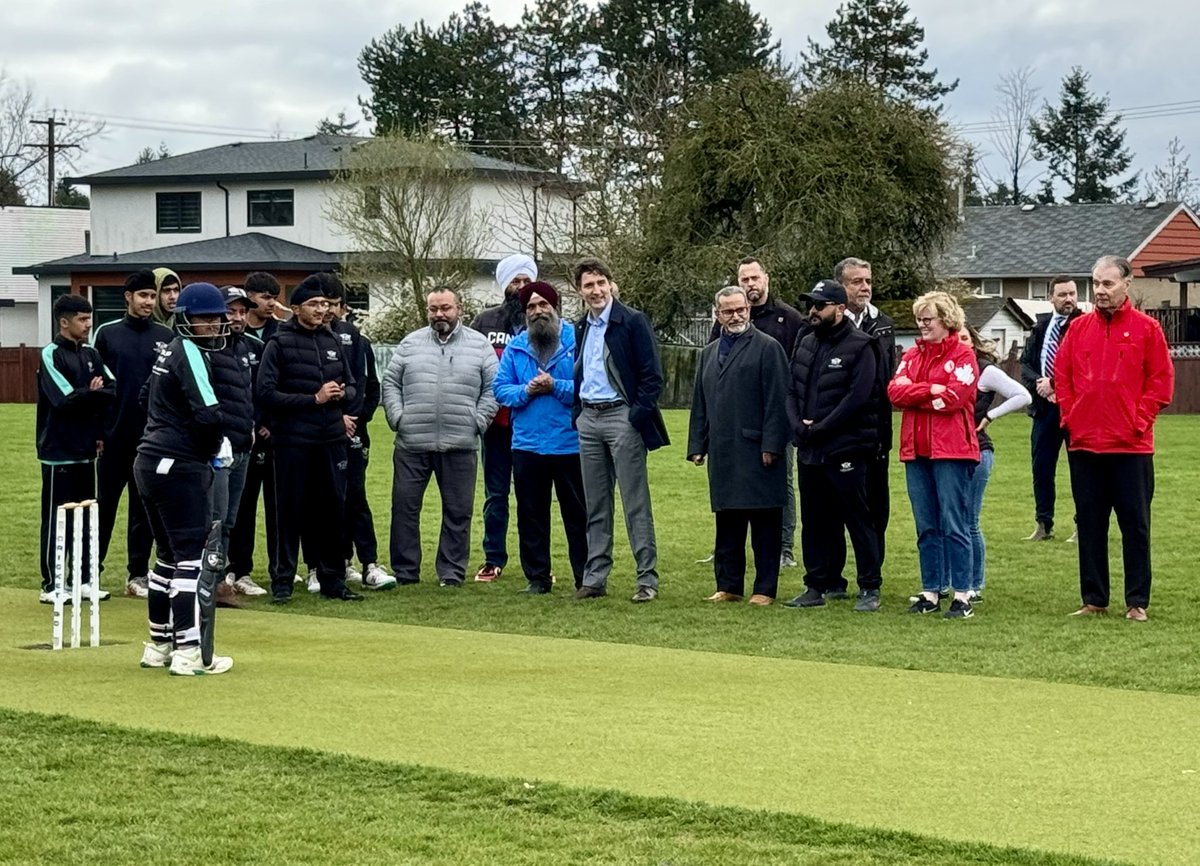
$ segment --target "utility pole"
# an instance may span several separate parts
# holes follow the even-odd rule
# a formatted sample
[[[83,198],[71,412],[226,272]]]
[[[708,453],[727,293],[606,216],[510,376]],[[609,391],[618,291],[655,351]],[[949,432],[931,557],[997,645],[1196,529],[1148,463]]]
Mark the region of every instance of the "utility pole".
[[[30,120],[34,124],[47,126],[47,143],[26,143],[27,147],[41,148],[47,150],[48,166],[48,193],[47,206],[54,206],[55,182],[55,157],[56,151],[71,148],[76,148],[80,146],[73,144],[56,144],[55,133],[57,122],[56,117],[52,114],[47,120]]]

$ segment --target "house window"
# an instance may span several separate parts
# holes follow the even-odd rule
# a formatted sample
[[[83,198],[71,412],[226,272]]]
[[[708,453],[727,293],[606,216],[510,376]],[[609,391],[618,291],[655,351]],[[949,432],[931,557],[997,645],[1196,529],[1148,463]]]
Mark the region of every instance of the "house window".
[[[348,308],[355,311],[369,312],[370,306],[370,294],[369,287],[365,284],[353,284],[345,286],[346,292],[345,299]]]
[[[58,334],[58,325],[53,313],[54,307],[59,298],[71,292],[71,285],[52,285],[50,289],[50,302],[47,310],[51,324],[50,331],[52,337]]]
[[[247,194],[248,211],[247,222],[249,226],[292,226],[294,222],[294,190],[272,190],[250,191]]]
[[[124,286],[93,286],[92,290],[93,316],[93,334],[100,325],[122,318],[125,314],[127,307],[124,297]]]
[[[201,192],[186,192],[184,193],[156,193],[157,233],[199,233],[201,229]]]
[[[1034,299],[1044,300],[1048,298],[1049,290],[1049,281],[1044,279],[1040,280],[1031,279],[1029,282],[1029,298]]]
[[[982,279],[979,294],[983,296],[998,297],[1002,295],[1003,281],[999,279]]]

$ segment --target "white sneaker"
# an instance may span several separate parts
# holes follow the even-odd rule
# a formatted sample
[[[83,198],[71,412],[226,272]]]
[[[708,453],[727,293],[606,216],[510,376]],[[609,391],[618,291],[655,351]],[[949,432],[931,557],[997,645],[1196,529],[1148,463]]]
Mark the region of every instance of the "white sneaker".
[[[197,676],[223,673],[231,669],[233,665],[232,657],[214,655],[210,665],[205,666],[202,661],[201,652],[199,646],[190,648],[176,650],[171,656],[169,673],[173,676]]]
[[[352,582],[363,582],[363,574],[355,568],[352,564],[348,564],[345,571],[345,580],[347,583]]]
[[[320,583],[317,574],[316,569],[310,569],[307,578],[307,591],[314,594],[319,593],[321,589]]]
[[[148,576],[140,576],[136,577],[132,577],[127,581],[125,594],[129,597],[144,598],[148,598]]]
[[[90,594],[90,584],[84,584],[81,588],[81,593],[82,601],[85,605],[89,602]],[[98,601],[108,601],[111,597],[111,593],[103,588],[99,588],[97,594]],[[70,603],[71,587],[66,587],[64,591],[68,597],[67,603]]]
[[[171,643],[159,643],[145,642],[143,655],[140,662],[141,668],[165,668],[171,663],[172,647]]]
[[[367,566],[366,573],[362,581],[365,588],[376,590],[386,590],[395,588],[397,585],[397,579],[376,563],[372,563]]]
[[[267,590],[258,585],[249,575],[245,575],[231,582],[236,592],[248,596],[262,596],[267,594]]]
[[[39,603],[46,604],[54,604],[57,596],[56,590],[44,590],[39,593]],[[63,591],[63,603],[67,605],[71,604],[70,592]]]

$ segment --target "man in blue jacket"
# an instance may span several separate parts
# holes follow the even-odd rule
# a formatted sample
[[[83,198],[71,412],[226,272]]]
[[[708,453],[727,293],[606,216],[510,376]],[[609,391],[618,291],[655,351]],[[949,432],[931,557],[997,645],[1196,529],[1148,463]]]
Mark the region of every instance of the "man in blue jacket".
[[[652,602],[658,594],[657,551],[646,464],[647,452],[670,443],[658,405],[663,379],[655,335],[646,315],[628,307],[614,297],[615,284],[607,265],[596,259],[585,259],[576,265],[572,276],[588,311],[578,324],[575,366],[576,401],[573,409],[580,440],[580,455],[588,517],[588,560],[582,585],[575,594],[579,600],[605,596],[608,578],[612,569],[614,481],[619,484],[627,531],[636,564],[638,588],[631,600],[636,603]]]
[[[557,494],[576,588],[580,588],[587,559],[587,521],[579,456],[579,438],[571,422],[574,399],[574,328],[557,314],[559,295],[552,285],[536,281],[521,288],[518,293],[527,328],[511,339],[504,351],[493,386],[497,401],[511,410],[513,476],[516,494],[520,558],[528,586],[524,591],[532,595],[551,592],[550,506],[552,489]]]

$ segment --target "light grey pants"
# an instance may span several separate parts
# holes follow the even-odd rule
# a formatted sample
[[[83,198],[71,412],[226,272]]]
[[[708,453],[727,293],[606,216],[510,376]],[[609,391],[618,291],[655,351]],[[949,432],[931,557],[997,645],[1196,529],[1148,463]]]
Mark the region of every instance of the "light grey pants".
[[[788,480],[787,496],[783,514],[781,552],[792,556],[794,549],[794,539],[797,520],[796,497],[798,477],[795,466],[795,446],[789,442],[785,446],[786,458],[786,472]]]
[[[614,482],[619,485],[627,532],[637,568],[637,586],[658,590],[656,542],[646,464],[647,450],[639,432],[629,422],[627,405],[601,411],[584,407],[577,421],[583,482],[587,513],[588,560],[584,571],[583,586],[605,588],[613,565],[613,536]]]

